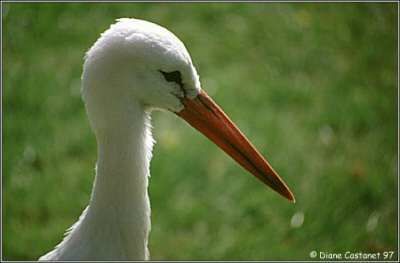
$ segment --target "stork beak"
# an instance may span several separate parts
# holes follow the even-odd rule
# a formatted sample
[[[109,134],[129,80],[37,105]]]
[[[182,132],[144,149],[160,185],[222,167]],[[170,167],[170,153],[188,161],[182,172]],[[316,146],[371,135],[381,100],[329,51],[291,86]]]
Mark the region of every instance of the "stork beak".
[[[188,122],[192,126],[202,133],[222,149],[244,168],[255,176],[264,183],[283,196],[292,202],[296,201],[291,191],[285,183],[262,156],[246,137],[215,102],[209,97],[205,91],[202,90],[194,99],[183,98],[184,109],[176,114]]]

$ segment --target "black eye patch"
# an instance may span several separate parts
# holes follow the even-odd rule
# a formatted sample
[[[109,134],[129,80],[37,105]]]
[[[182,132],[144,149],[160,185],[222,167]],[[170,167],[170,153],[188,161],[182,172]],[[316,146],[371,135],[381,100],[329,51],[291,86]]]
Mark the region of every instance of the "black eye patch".
[[[170,82],[174,82],[183,87],[183,85],[180,71],[165,72],[161,70],[159,70],[163,75],[166,81]]]
[[[181,74],[179,70],[169,72],[165,72],[161,70],[158,71],[161,73],[162,73],[166,81],[170,82],[174,82],[178,84],[184,95],[185,96],[186,96],[186,92],[184,88],[184,83],[183,85]]]

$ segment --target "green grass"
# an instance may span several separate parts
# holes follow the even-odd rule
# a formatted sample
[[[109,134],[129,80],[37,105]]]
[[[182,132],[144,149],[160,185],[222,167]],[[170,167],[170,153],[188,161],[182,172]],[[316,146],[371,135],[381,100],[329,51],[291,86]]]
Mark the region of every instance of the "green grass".
[[[251,259],[255,260],[308,259],[311,250],[333,252],[377,252],[397,250],[397,70],[397,7],[395,3],[379,4],[243,4],[143,4],[67,3],[37,4],[7,3],[3,6],[3,190],[3,260],[35,260],[60,241],[64,231],[76,220],[88,202],[93,179],[96,156],[95,138],[90,130],[80,96],[80,77],[84,53],[104,30],[118,17],[135,17],[159,23],[172,31],[185,43],[200,74],[203,88],[218,102],[261,151],[294,191],[298,203],[292,205],[259,183],[210,142],[172,114],[161,112],[153,113],[154,134],[157,141],[151,168],[152,229],[150,243],[152,259],[230,260]],[[304,216],[304,223],[297,228],[290,224],[294,217]]]

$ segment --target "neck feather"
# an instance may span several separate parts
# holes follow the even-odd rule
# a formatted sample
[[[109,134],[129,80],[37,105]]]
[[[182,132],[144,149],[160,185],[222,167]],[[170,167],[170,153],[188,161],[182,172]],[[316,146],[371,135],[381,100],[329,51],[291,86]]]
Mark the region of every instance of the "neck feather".
[[[130,123],[125,123],[124,127],[114,127],[98,136],[98,153],[97,172],[90,204],[90,211],[104,213],[103,208],[107,207],[115,209],[123,210],[118,212],[125,212],[124,209],[135,207],[140,208],[141,204],[132,203],[132,199],[147,199],[147,193],[149,170],[153,140],[151,135],[150,122],[150,118],[147,112],[141,110],[132,115]]]
[[[115,127],[99,138],[97,172],[88,213],[93,224],[99,223],[101,228],[109,226],[111,231],[115,231],[116,238],[125,249],[126,259],[145,259],[147,256],[147,250],[148,234],[150,230],[150,204],[148,196],[148,187],[149,167],[153,142],[150,126],[150,117],[148,113],[142,110],[138,110],[131,118],[136,118],[129,123],[133,124],[123,127]],[[98,218],[104,219],[98,223]]]
[[[96,176],[89,205],[82,215],[80,219],[72,228],[71,232],[59,246],[57,259],[66,260],[70,259],[79,260],[141,260],[148,259],[147,245],[150,228],[150,204],[148,196],[148,187],[149,167],[153,142],[150,125],[150,114],[139,106],[129,111],[129,121],[121,123],[97,133],[98,149],[98,160],[96,170]]]

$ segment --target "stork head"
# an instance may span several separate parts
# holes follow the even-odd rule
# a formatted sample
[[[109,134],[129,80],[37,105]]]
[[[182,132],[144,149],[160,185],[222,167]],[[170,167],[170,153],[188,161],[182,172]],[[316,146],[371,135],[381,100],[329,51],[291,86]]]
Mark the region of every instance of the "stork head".
[[[99,102],[105,105],[109,105],[111,99],[118,98],[118,104],[129,98],[135,100],[147,109],[159,108],[177,112],[183,109],[182,97],[194,98],[200,91],[200,83],[196,70],[184,45],[175,35],[166,29],[151,22],[135,19],[121,18],[106,31],[105,31],[86,54],[83,75],[83,97],[86,102]]]
[[[189,54],[184,45],[173,33],[158,25],[143,20],[122,18],[106,30],[86,54],[82,78],[82,92],[91,124],[95,131],[115,127],[117,123],[130,123],[131,112],[140,108],[147,112],[153,109],[163,109],[173,112],[185,120],[215,143],[242,166],[263,182],[288,199],[294,201],[293,195],[281,178],[215,102],[201,89],[198,75]]]

